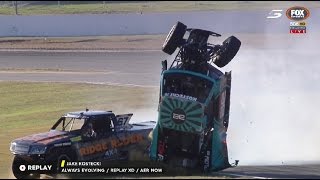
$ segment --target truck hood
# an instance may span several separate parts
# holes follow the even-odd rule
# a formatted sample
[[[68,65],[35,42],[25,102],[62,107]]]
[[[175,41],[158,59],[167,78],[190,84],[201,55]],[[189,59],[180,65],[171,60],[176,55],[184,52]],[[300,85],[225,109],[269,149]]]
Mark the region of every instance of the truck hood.
[[[61,141],[67,141],[65,140],[75,136],[69,132],[60,131],[54,130],[50,130],[52,131],[42,133],[34,134],[20,138],[17,139],[12,142],[14,142],[20,144],[28,144],[30,145],[35,144],[48,145],[53,143],[57,143]]]

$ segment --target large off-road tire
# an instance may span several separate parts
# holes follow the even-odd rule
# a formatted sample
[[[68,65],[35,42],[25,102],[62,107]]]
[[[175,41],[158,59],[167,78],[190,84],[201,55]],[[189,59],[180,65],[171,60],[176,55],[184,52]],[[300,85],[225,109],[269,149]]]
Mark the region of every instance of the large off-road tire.
[[[52,152],[52,153],[48,161],[49,163],[47,164],[52,164],[52,173],[48,174],[46,175],[48,175],[55,179],[59,179],[59,175],[62,168],[61,167],[61,161],[64,160],[67,162],[74,161],[75,161],[74,157],[75,156],[70,153],[71,152],[67,153],[62,149],[58,149],[54,151],[56,152]],[[63,175],[66,176],[67,178],[67,175]]]
[[[15,156],[12,164],[12,171],[14,176],[18,179],[26,179],[30,178],[30,172],[28,172],[26,168],[27,168],[26,165],[27,167],[27,162],[22,158],[18,156]],[[26,170],[22,171],[20,170],[20,166],[24,166],[25,167],[24,169]]]
[[[229,63],[234,57],[237,53],[238,52],[241,45],[241,41],[235,37],[234,36],[230,36],[224,41],[221,47],[221,50],[218,55],[217,53],[216,59],[214,63],[219,67],[223,67]]]
[[[174,53],[177,47],[181,45],[183,41],[183,37],[186,31],[187,27],[187,26],[182,23],[178,21],[171,29],[166,38],[164,43],[162,47],[163,52],[164,52],[170,55]]]
[[[56,149],[52,149],[48,154],[48,156],[46,160],[48,164],[52,164],[52,173],[54,173],[49,175],[55,175],[59,173],[61,168],[61,161],[64,160],[67,162],[76,161],[77,159],[77,157],[76,152],[69,148],[54,148]]]
[[[61,161],[64,160],[67,162],[73,161],[73,157],[72,159],[71,155],[63,153],[64,154],[57,155],[57,159],[54,166],[57,173],[59,173],[61,169]]]

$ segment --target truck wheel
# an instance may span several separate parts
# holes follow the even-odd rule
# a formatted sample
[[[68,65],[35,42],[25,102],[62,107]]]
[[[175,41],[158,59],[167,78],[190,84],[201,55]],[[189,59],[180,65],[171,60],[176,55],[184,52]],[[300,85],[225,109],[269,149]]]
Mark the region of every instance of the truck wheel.
[[[64,160],[65,160],[65,164],[67,162],[73,161],[75,160],[71,158],[72,156],[68,154],[66,154],[64,150],[59,150],[61,149],[57,150],[55,151],[57,152],[52,153],[49,161],[47,162],[51,162],[48,164],[52,164],[52,173],[48,174],[46,175],[48,175],[55,179],[59,179],[58,174],[60,173],[61,169],[61,161]]]
[[[214,63],[219,67],[223,67],[229,63],[234,57],[237,53],[238,52],[241,45],[241,41],[235,37],[234,36],[230,36],[230,37],[226,39],[223,43],[221,47],[221,51],[217,54],[216,55],[216,59]]]
[[[18,156],[15,156],[12,164],[12,171],[14,176],[18,179],[27,179],[30,174],[26,169],[26,165],[27,165],[26,161],[22,158]],[[24,165],[25,168],[19,167],[23,165]],[[26,170],[23,170],[24,169]],[[21,171],[22,170],[24,171]]]
[[[72,158],[67,154],[59,154],[61,155],[57,155],[57,160],[55,164],[56,165],[56,169],[55,169],[57,172],[58,174],[61,170],[61,164],[62,160],[65,160],[65,163],[68,162],[72,161]]]
[[[170,55],[174,53],[177,47],[182,44],[183,37],[186,31],[187,26],[182,23],[178,21],[171,29],[166,38],[164,43],[162,47],[162,51]]]

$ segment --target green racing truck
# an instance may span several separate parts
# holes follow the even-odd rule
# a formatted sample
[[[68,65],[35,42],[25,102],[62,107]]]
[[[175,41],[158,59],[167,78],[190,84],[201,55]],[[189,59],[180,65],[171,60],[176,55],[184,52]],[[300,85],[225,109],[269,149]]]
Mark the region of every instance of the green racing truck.
[[[162,50],[171,56],[178,49],[179,49],[170,67],[167,69],[167,60],[162,61],[162,68],[158,112],[158,120],[153,132],[150,150],[150,156],[151,160],[166,163],[172,166],[176,166],[188,168],[200,168],[203,172],[216,171],[231,167],[228,158],[227,143],[226,139],[229,122],[231,82],[231,71],[223,73],[216,66],[220,68],[228,64],[234,57],[237,53],[241,45],[240,40],[233,36],[228,37],[221,45],[209,44],[208,40],[210,36],[219,37],[220,34],[206,30],[189,28],[181,22],[177,22],[170,31],[163,45]]]

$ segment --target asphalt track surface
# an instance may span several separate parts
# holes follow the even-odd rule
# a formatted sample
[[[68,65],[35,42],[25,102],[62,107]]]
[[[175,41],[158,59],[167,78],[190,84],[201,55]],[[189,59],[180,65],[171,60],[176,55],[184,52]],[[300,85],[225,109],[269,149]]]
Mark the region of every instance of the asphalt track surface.
[[[159,51],[151,52],[145,52],[117,52],[95,53],[69,53],[1,52],[0,55],[0,62],[1,66],[0,73],[0,81],[22,81],[67,82],[79,82],[103,84],[113,84],[135,86],[158,87],[160,78],[161,66],[161,60],[172,58]],[[315,74],[316,70],[320,69],[320,64],[316,59],[312,59],[315,54],[309,53],[287,53],[287,58],[283,59],[274,66],[270,69],[268,64],[269,60],[265,56],[265,50],[243,50],[238,56],[229,69],[233,69],[234,82],[233,86],[239,94],[247,94],[253,86],[263,89],[268,81],[263,80],[267,77],[255,76],[251,76],[259,71],[268,74],[268,78],[278,77],[282,78],[290,76],[294,77],[296,82],[302,83],[306,86],[313,84],[313,88],[307,91],[319,91],[320,85],[313,83],[320,78],[319,74]],[[256,178],[320,178],[320,164],[309,165],[305,164],[303,165],[261,166],[240,166],[227,169],[216,174],[237,178],[241,177]],[[301,58],[305,58],[309,57],[309,66],[303,68],[293,65],[299,63]],[[273,50],[269,50],[273,58],[283,56],[283,51]],[[252,83],[247,83],[247,87],[238,82],[249,78],[251,79]],[[285,86],[278,86],[278,88],[273,90],[280,92],[285,90]],[[283,75],[282,68],[287,67],[286,75]],[[282,81],[273,79],[274,83],[278,84],[282,83]],[[257,57],[261,60],[260,62],[254,61]],[[300,79],[298,74],[305,74]],[[257,68],[252,68],[253,64]]]
[[[0,52],[0,81],[29,81],[80,82],[102,84],[122,84],[142,86],[158,86],[160,81],[161,61],[167,59],[169,67],[175,55],[169,56],[160,51],[144,51],[132,52],[128,51],[126,52],[65,52]],[[303,78],[309,78],[301,83],[307,86],[313,84],[314,88],[311,91],[320,89],[320,85],[314,83],[314,81],[319,79],[319,73],[316,73],[320,66],[316,57],[319,52],[299,52],[295,50],[286,50],[286,52],[275,49],[266,51],[262,49],[258,50],[247,50],[243,49],[238,54],[234,61],[223,70],[228,71],[237,68],[234,73],[244,76],[248,76],[252,73],[263,70],[266,71],[270,69],[272,71],[266,72],[270,76],[276,76],[281,75],[282,68],[286,68],[286,75],[293,75],[299,73],[304,74]],[[307,59],[308,61],[304,67],[298,65]],[[259,81],[259,77],[249,77]],[[254,66],[265,69],[251,68]],[[285,54],[286,58],[282,58]],[[256,86],[261,84],[253,84]]]
[[[154,86],[158,85],[159,79],[159,74],[161,70],[160,61],[167,56],[160,52],[138,52],[134,53],[130,52],[98,53],[24,53],[11,53],[1,52],[0,65],[1,63],[0,74],[0,80],[13,81],[43,81],[66,82],[81,82],[113,84],[122,84],[144,86]]]

